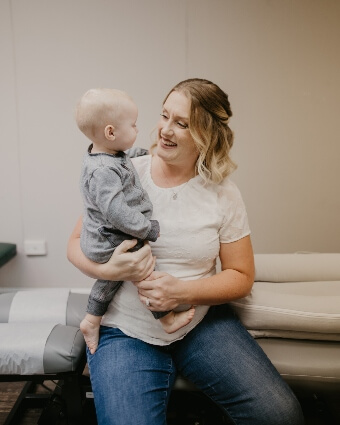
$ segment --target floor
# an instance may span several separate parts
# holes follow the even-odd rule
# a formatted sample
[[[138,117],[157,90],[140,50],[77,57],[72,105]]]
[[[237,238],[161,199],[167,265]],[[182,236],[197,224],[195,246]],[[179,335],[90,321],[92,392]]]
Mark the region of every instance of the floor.
[[[195,393],[174,392],[170,401],[168,415],[168,425],[223,425],[228,423],[221,415],[219,410],[213,405],[202,395]],[[313,397],[299,397],[305,415],[306,425],[340,425],[340,395],[330,395],[324,400]],[[16,421],[14,425],[36,425],[44,410],[45,422],[49,425],[68,425],[66,420],[62,412],[62,406],[55,399],[45,410],[41,407],[26,408],[23,413],[20,420]],[[24,383],[4,383],[0,382],[0,425],[4,424],[9,413],[16,400],[19,395]],[[84,406],[84,415],[80,425],[96,425],[95,413],[92,399],[88,399]],[[54,389],[55,384],[47,380],[43,386],[38,385],[36,389],[36,393],[41,394],[47,394]]]

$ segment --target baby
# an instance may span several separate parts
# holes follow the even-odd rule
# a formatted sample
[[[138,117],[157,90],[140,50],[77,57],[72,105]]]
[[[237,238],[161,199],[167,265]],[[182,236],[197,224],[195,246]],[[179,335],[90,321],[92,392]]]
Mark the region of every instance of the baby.
[[[83,163],[80,183],[84,206],[83,225],[81,235],[81,248],[85,255],[93,261],[100,263],[107,262],[118,245],[126,239],[138,239],[134,250],[140,249],[146,241],[156,241],[160,231],[158,220],[151,220],[152,206],[149,197],[142,187],[137,173],[130,159],[124,151],[132,147],[136,139],[138,130],[136,125],[138,110],[133,100],[124,92],[113,89],[91,89],[84,94],[76,107],[76,121],[79,128],[92,143],[89,147]],[[82,321],[80,327],[91,354],[95,352],[98,344],[101,319],[113,297],[123,282],[117,281],[97,280],[94,284],[89,297],[86,316]],[[187,311],[179,312],[170,311],[164,312],[152,312],[155,318],[160,320],[164,330],[168,333],[173,333],[190,322],[194,314],[194,308]]]

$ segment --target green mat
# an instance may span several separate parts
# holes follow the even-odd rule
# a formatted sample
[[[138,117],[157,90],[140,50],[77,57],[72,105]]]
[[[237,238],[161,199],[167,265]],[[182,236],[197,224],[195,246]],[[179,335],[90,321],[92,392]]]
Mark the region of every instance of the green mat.
[[[16,255],[16,245],[11,243],[0,243],[0,267],[1,267],[6,263],[13,257]]]

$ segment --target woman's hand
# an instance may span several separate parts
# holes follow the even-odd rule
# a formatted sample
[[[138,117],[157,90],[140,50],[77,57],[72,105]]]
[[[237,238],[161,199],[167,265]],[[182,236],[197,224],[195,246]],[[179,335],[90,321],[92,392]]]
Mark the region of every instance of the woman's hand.
[[[154,271],[147,279],[140,281],[134,283],[138,290],[140,301],[152,311],[165,311],[172,310],[180,304],[184,304],[181,301],[182,285],[182,281],[164,272]]]
[[[152,311],[165,311],[174,309],[179,305],[218,305],[242,298],[249,295],[254,281],[254,260],[250,237],[247,236],[237,241],[220,245],[220,258],[222,271],[214,275],[203,278],[191,280],[181,280],[163,272],[154,272],[146,279],[140,282],[135,283],[138,289],[140,300]]]
[[[118,280],[113,278],[118,272],[120,276],[119,280],[130,281],[138,281],[146,278],[151,274],[155,267],[155,257],[152,256],[150,245],[146,242],[142,248],[134,252],[127,252],[136,245],[137,240],[126,240],[119,245],[115,250],[110,259],[107,263],[103,264],[103,273],[107,276],[106,280]]]
[[[80,217],[69,239],[67,250],[67,256],[69,261],[82,272],[90,277],[97,279],[110,280],[114,281],[129,280],[135,281],[144,279],[151,274],[155,266],[155,257],[152,256],[151,249],[148,243],[145,243],[144,247],[135,252],[128,252],[128,250],[134,247],[138,241],[134,240],[127,240],[117,247],[110,260],[106,263],[102,264],[96,263],[88,259],[83,253],[80,247],[80,237],[82,225],[82,218]]]

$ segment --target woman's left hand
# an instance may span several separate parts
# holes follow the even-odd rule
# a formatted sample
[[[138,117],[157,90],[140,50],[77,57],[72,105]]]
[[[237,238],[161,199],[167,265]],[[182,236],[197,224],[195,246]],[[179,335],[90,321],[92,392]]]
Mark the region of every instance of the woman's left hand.
[[[148,309],[152,311],[165,311],[172,310],[180,304],[180,280],[164,272],[154,271],[149,277],[142,281],[138,282],[133,282],[138,289],[139,297],[142,303],[147,306]]]

